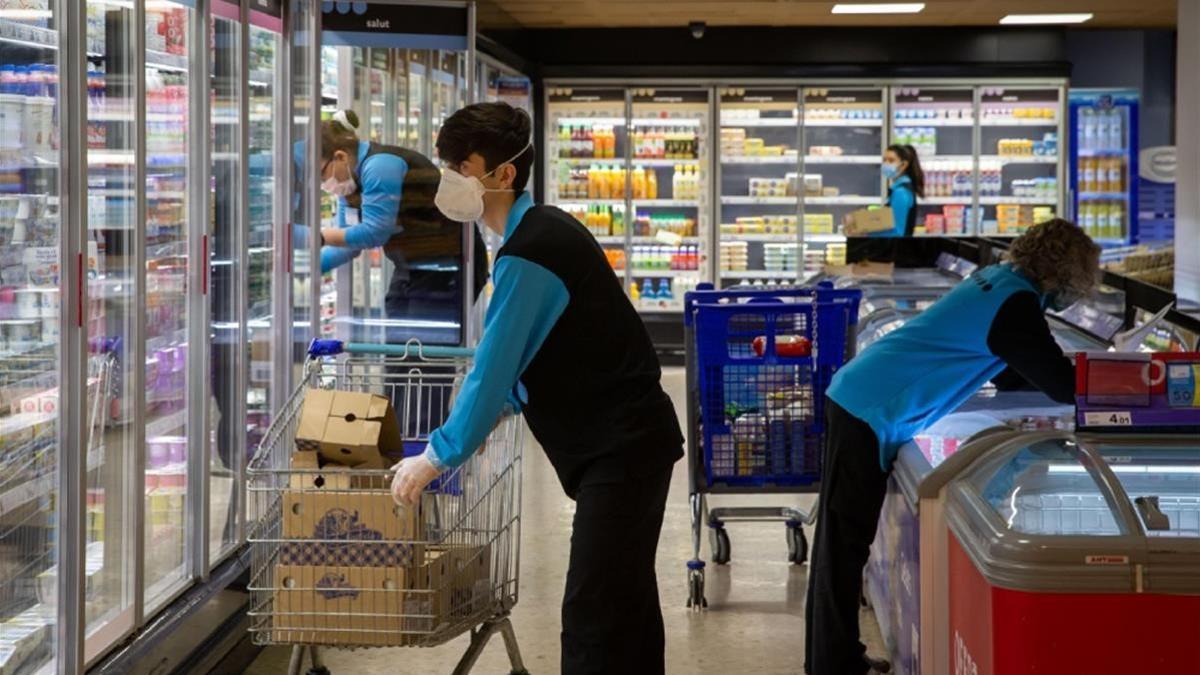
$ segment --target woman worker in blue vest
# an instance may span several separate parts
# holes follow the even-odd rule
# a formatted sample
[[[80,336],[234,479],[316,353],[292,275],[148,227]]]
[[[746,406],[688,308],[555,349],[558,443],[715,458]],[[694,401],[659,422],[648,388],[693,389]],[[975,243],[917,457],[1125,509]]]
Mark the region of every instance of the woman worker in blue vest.
[[[390,320],[423,319],[456,324],[461,316],[463,275],[462,224],[448,219],[433,205],[441,173],[428,157],[409,149],[359,140],[356,133],[359,121],[354,111],[342,110],[321,124],[320,164],[321,189],[338,197],[338,226],[321,228],[321,268],[322,274],[348,263],[367,249],[381,247],[395,268],[385,297],[385,314]],[[474,291],[476,298],[488,280],[486,247],[477,228],[474,232]],[[403,342],[415,336],[426,342],[459,342],[458,338],[442,333],[430,334],[392,327],[388,331],[388,342]]]
[[[869,659],[859,638],[858,614],[863,570],[876,529],[890,471],[900,446],[958,406],[1008,367],[1057,402],[1072,403],[1075,383],[1073,363],[1056,344],[1043,313],[1046,308],[1064,309],[1091,291],[1097,282],[1099,249],[1075,224],[1056,218],[1037,225],[1013,242],[1007,262],[979,270],[924,312],[867,348],[838,371],[828,388],[826,404],[827,436],[806,610],[806,671],[811,675],[854,675],[888,671],[888,663]]]
[[[891,145],[886,149],[881,166],[882,175],[888,182],[888,196],[887,205],[891,207],[894,215],[893,229],[872,234],[879,237],[898,237],[913,236],[917,218],[917,197],[924,198],[924,176],[916,150],[910,145]]]

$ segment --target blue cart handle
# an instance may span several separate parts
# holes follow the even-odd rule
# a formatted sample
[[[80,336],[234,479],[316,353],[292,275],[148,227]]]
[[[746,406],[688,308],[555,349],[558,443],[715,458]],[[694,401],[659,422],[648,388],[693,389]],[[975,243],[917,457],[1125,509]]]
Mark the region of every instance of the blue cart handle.
[[[334,356],[341,354],[368,354],[401,357],[460,359],[471,359],[476,351],[472,348],[423,345],[418,341],[414,340],[404,344],[383,344],[349,343],[334,339],[314,339],[308,350],[309,357]]]

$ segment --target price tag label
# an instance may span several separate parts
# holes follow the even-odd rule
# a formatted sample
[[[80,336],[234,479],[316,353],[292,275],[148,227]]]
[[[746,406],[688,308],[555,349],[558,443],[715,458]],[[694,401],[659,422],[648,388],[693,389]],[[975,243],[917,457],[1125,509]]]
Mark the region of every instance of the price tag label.
[[[1090,427],[1093,426],[1132,426],[1131,413],[1126,411],[1120,411],[1118,412],[1089,412],[1085,413],[1085,425]]]

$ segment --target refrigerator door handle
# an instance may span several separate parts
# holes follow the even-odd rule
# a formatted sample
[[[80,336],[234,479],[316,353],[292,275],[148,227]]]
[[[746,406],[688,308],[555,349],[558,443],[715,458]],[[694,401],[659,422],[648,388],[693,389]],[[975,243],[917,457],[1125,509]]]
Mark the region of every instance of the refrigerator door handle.
[[[209,284],[209,267],[210,263],[208,249],[208,234],[202,235],[201,244],[202,251],[201,260],[202,269],[201,267],[202,280],[201,289],[202,295],[208,296]]]

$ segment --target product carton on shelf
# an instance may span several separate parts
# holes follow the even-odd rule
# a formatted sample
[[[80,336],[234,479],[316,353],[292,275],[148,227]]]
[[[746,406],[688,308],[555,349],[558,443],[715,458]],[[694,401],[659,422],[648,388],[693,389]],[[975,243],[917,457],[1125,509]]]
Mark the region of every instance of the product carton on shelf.
[[[329,461],[348,466],[369,465],[383,467],[381,456],[402,454],[403,450],[398,422],[388,398],[367,393],[329,390],[314,388],[307,391],[296,435],[297,450],[315,450]]]
[[[892,230],[894,226],[894,214],[890,206],[872,209],[859,209],[847,214],[845,225],[845,231],[848,236],[859,236],[872,233]]]

